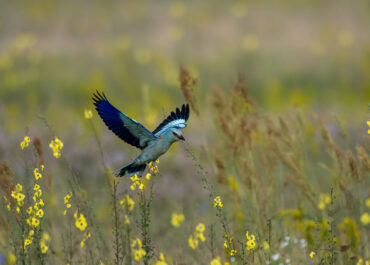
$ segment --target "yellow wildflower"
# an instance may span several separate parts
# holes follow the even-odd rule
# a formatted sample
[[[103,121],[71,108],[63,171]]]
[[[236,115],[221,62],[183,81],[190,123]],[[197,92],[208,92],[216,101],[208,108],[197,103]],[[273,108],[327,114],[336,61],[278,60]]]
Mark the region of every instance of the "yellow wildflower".
[[[193,249],[196,249],[198,247],[199,243],[197,239],[192,236],[194,235],[191,235],[188,240],[188,242],[189,246]]]
[[[125,198],[123,198],[120,202],[120,203],[123,208],[127,206],[127,208],[130,210],[128,211],[132,211],[134,207],[135,203],[133,199],[127,194],[126,194]]]
[[[53,151],[53,153],[54,157],[59,158],[61,155],[61,151],[64,145],[62,141],[59,138],[55,137],[55,139],[50,142],[49,146]]]
[[[232,249],[230,252],[230,256],[235,256],[237,254],[237,250]]]
[[[36,180],[38,180],[42,178],[42,174],[40,173],[38,168],[35,168],[34,171],[34,175]]]
[[[365,203],[365,204],[369,209],[370,207],[370,198],[368,198]]]
[[[93,116],[93,114],[91,110],[89,109],[85,109],[84,112],[84,117],[87,119],[91,119]]]
[[[34,184],[34,190],[37,191],[40,189],[40,185],[36,184]]]
[[[167,263],[165,261],[165,257],[163,253],[160,253],[160,260],[159,260],[153,265],[167,265]]]
[[[76,227],[82,231],[86,230],[87,224],[86,220],[83,214],[80,214],[78,218],[78,215],[77,210],[74,215],[76,221],[75,223]]]
[[[367,213],[363,213],[360,219],[361,223],[366,226],[367,225],[370,223],[370,215]]]
[[[252,233],[250,236],[248,230],[246,233],[247,242],[246,246],[247,250],[251,250],[255,248],[256,244],[255,241],[255,237]]]
[[[210,265],[222,265],[221,260],[220,262],[220,258],[218,255],[217,257],[212,260],[211,259]]]
[[[126,216],[125,214],[124,219],[124,223],[128,225],[130,224],[130,220],[127,214]]]
[[[134,259],[137,261],[141,260],[146,254],[145,250],[142,249],[142,244],[140,239],[138,237],[136,240],[132,240],[131,246],[132,250],[134,253]]]
[[[25,239],[24,243],[24,247],[26,247],[31,244],[32,244],[32,240],[28,238],[26,239]]]
[[[268,251],[270,247],[268,242],[266,241],[264,241],[263,244],[264,250],[267,251]]]
[[[39,209],[36,213],[37,216],[41,219],[44,215],[44,213],[42,209]]]
[[[331,203],[331,199],[329,194],[320,194],[319,196],[320,200],[318,206],[318,207],[320,210],[324,210],[326,206],[330,204]]]
[[[48,247],[45,243],[41,241],[40,244],[41,251],[44,255],[47,251],[48,249]]]
[[[370,120],[368,120],[367,123],[368,127],[369,125],[368,134],[370,134]]]
[[[30,142],[30,138],[29,136],[25,136],[24,139],[20,144],[20,146],[22,150],[27,147],[28,147]]]
[[[42,236],[42,240],[46,241],[50,241],[50,235],[46,232],[44,232]]]
[[[10,252],[8,255],[8,260],[7,258],[9,265],[11,265],[15,264],[16,260],[16,256],[12,253]]]
[[[40,222],[37,218],[33,217],[31,220],[31,225],[36,228],[37,227],[39,226]]]
[[[313,259],[316,253],[313,251],[311,251],[309,255],[311,259]]]
[[[179,227],[184,220],[184,215],[182,213],[178,214],[176,213],[172,213],[171,220],[171,224],[175,227]]]
[[[217,207],[218,207],[222,208],[223,206],[223,204],[220,196],[216,196],[214,199],[214,205],[212,206]]]
[[[16,184],[15,189],[16,192],[21,192],[23,188],[21,184]]]

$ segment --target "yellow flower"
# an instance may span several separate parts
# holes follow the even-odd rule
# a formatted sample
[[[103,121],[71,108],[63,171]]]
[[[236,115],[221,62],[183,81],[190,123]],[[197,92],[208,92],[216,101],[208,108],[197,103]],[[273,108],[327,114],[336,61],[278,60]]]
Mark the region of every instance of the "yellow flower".
[[[25,136],[24,139],[20,144],[22,150],[27,147],[28,147],[30,142],[30,138],[29,136]]]
[[[196,249],[197,248],[199,244],[198,240],[191,235],[188,240],[189,247],[190,246],[192,249]]]
[[[178,214],[176,213],[172,213],[171,220],[171,224],[175,227],[179,227],[184,220],[184,215],[182,213]]]
[[[34,175],[36,180],[38,180],[42,178],[42,174],[40,173],[38,168],[35,168],[34,171]]]
[[[319,197],[320,197],[320,201],[318,205],[318,207],[320,210],[324,210],[326,206],[330,204],[331,203],[331,199],[329,194],[320,194]]]
[[[146,255],[145,249],[144,251],[142,248],[142,244],[140,239],[138,237],[136,240],[132,240],[131,247],[134,253],[134,257],[136,261],[139,261],[142,257]]]
[[[78,215],[77,210],[74,215],[76,221],[75,223],[76,227],[82,231],[86,230],[87,224],[86,220],[83,214],[80,214],[78,218]]]
[[[40,185],[36,184],[34,184],[34,190],[37,191],[40,189]]]
[[[147,173],[145,178],[148,180],[152,179],[151,178],[151,174],[149,173]]]
[[[49,146],[53,151],[53,155],[57,158],[59,158],[61,155],[61,151],[64,145],[62,141],[59,138],[55,137],[55,139],[50,142]]]
[[[72,193],[70,191],[64,198],[64,204],[67,204],[68,203],[70,198],[71,198]]]
[[[367,225],[370,223],[370,214],[366,213],[363,213],[360,219],[361,223],[366,226]]]
[[[210,265],[222,265],[221,260],[220,262],[220,258],[218,255],[217,257],[212,260],[211,259]]]
[[[45,166],[42,164],[41,167],[41,171],[44,171]]]
[[[37,227],[39,226],[40,222],[37,218],[33,217],[31,221],[31,225],[36,228]]]
[[[130,224],[130,220],[128,216],[126,214],[124,217],[124,223],[128,225]]]
[[[91,119],[93,116],[93,114],[91,110],[89,109],[85,109],[84,112],[84,117],[87,119]]]
[[[39,247],[41,247],[41,251],[44,255],[47,251],[48,249],[48,246],[44,244]]]
[[[252,233],[250,236],[248,230],[246,233],[247,242],[246,246],[247,250],[251,250],[255,248],[256,244],[255,241],[255,237]]]
[[[265,251],[269,250],[270,247],[268,242],[266,240],[265,242],[264,240],[263,245]]]
[[[23,188],[21,184],[16,184],[15,188],[16,192],[21,192]]]
[[[26,247],[31,244],[32,244],[32,240],[27,238],[28,239],[25,239],[24,243],[24,247]]]
[[[165,263],[165,258],[163,253],[160,253],[160,260],[159,260],[153,265],[167,265],[166,261]]]
[[[44,213],[42,209],[39,209],[36,213],[37,216],[41,219],[44,215]]]
[[[309,255],[311,259],[313,259],[316,253],[313,251],[311,251]]]
[[[50,241],[50,235],[46,232],[44,232],[42,236],[42,240],[46,241]]]
[[[370,207],[370,198],[368,198],[365,203],[365,204],[369,209]]]
[[[222,208],[223,206],[223,202],[222,204],[221,197],[220,196],[216,196],[214,199],[214,207],[218,207]]]
[[[9,265],[11,265],[15,264],[16,260],[16,256],[12,253],[10,252],[8,255],[8,261]]]
[[[203,233],[205,230],[205,225],[203,223],[199,223],[196,227],[196,231],[199,233]]]
[[[126,194],[125,198],[123,198],[120,202],[120,203],[123,208],[127,206],[127,208],[130,210],[128,211],[132,211],[134,207],[135,203],[133,199],[127,194]]]
[[[230,251],[230,256],[235,256],[237,254],[237,250],[234,250],[234,249]]]

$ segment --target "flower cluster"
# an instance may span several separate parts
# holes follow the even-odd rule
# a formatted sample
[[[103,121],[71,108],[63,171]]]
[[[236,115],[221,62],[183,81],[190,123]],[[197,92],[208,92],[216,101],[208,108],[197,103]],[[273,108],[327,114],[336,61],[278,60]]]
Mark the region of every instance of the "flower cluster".
[[[163,253],[160,253],[160,259],[153,265],[167,265],[167,263],[165,261],[165,257]]]
[[[78,211],[77,210],[74,214],[74,217],[76,221],[75,222],[76,227],[82,231],[84,231],[86,229],[87,225],[86,219],[84,215],[82,213],[78,215]]]
[[[122,208],[126,208],[126,206],[128,210],[131,211],[133,210],[135,203],[133,199],[127,194],[126,195],[120,202],[120,206],[121,204]]]
[[[143,191],[145,187],[146,183],[146,181],[144,181],[135,174],[135,175],[130,178],[131,179],[133,183],[130,187],[133,192],[137,188],[141,191]]]
[[[182,213],[176,214],[178,213],[173,213],[171,217],[171,223],[175,228],[179,227],[184,220],[185,219],[183,214]]]
[[[255,239],[255,237],[252,233],[250,236],[248,231],[246,231],[246,235],[247,241],[246,246],[247,250],[251,250],[255,248],[256,246]]]
[[[34,176],[36,181],[42,178],[42,174],[40,173],[38,168],[35,168],[33,172],[34,172]],[[42,171],[43,170],[43,166],[41,166]]]
[[[134,254],[134,259],[137,261],[141,260],[146,254],[146,252],[142,247],[142,243],[140,239],[138,237],[136,240],[132,240],[131,247]]]
[[[34,230],[31,229],[31,231],[30,229],[27,237],[24,241],[24,248],[25,248],[30,245],[32,244],[33,240]]]
[[[33,198],[34,204],[33,206],[29,206],[27,209],[27,213],[29,216],[27,220],[28,225],[34,228],[38,227],[40,223],[40,221],[43,217],[44,216],[43,205],[44,207],[44,202],[42,198],[42,190],[39,184],[35,183],[33,188],[34,192]],[[38,174],[42,175],[39,173],[38,173]]]
[[[61,151],[63,147],[63,143],[59,138],[55,137],[55,139],[50,142],[49,146],[53,151],[53,153],[54,157],[59,158],[61,155]]]
[[[11,196],[17,201],[18,205],[19,206],[23,206],[25,197],[26,196],[22,193],[21,192],[23,188],[21,184],[17,184],[15,187],[15,189],[11,192]],[[17,212],[19,212],[19,208],[17,206]]]
[[[84,117],[87,119],[91,119],[93,116],[93,114],[91,110],[89,109],[85,109],[84,112]]]
[[[64,198],[64,204],[66,207],[66,208],[63,213],[63,215],[66,215],[67,213],[67,211],[70,207],[71,209],[71,203],[70,205],[69,201],[72,196],[72,192],[69,192],[69,194],[68,192]]]
[[[214,207],[218,207],[222,208],[223,206],[223,204],[220,196],[216,196],[214,199],[214,203],[213,205]]]
[[[20,144],[20,146],[22,150],[27,147],[28,147],[30,142],[30,138],[29,136],[25,136],[24,139]]]
[[[159,163],[159,159],[158,159],[153,163],[154,162],[149,162],[148,167],[149,165],[149,170],[151,174],[156,175],[159,171],[158,165]]]
[[[199,246],[199,242],[198,239],[202,242],[204,242],[206,240],[203,233],[204,233],[205,229],[205,225],[202,223],[200,223],[196,226],[194,234],[189,237],[188,242],[189,246],[193,249],[195,249]]]
[[[45,244],[50,241],[50,237],[48,233],[44,232],[40,241],[40,248],[42,253],[45,254],[47,252],[48,248],[49,247]]]
[[[331,203],[331,199],[329,194],[320,194],[320,201],[318,205],[318,207],[320,210],[324,210],[326,206],[330,204]]]
[[[232,257],[236,255],[237,254],[237,250],[233,249],[233,238],[231,237],[226,233],[225,232],[224,248],[225,252],[229,254]]]
[[[86,230],[87,226],[88,225],[85,217],[81,212],[79,215],[77,210],[74,214],[75,222],[75,226],[81,231],[85,231],[84,235],[84,236],[81,242],[80,243],[81,248],[84,247],[86,240],[90,238],[91,237],[91,233],[87,231],[84,230]],[[67,195],[69,195],[68,193]],[[68,202],[67,203],[68,205]]]

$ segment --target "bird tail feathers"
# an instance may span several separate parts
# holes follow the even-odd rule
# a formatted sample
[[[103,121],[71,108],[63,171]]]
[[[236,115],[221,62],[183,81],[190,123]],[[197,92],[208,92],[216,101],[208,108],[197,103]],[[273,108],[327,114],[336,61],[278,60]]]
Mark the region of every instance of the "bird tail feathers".
[[[135,160],[129,164],[122,167],[114,171],[115,176],[120,177],[126,176],[127,175],[130,177],[136,174],[137,175],[141,177],[143,174],[145,170],[146,166],[145,164],[143,165],[134,165],[134,164],[136,160]]]

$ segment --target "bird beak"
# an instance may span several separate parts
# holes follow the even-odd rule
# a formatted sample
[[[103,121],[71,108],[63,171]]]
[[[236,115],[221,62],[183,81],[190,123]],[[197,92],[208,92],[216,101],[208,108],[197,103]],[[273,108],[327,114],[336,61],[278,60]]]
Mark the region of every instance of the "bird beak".
[[[185,141],[185,139],[183,135],[179,135],[178,138],[183,141]]]

